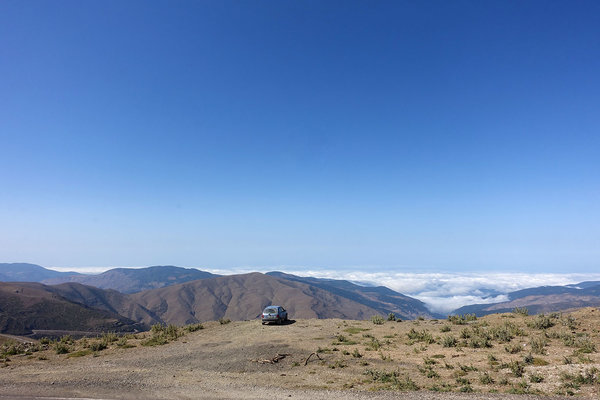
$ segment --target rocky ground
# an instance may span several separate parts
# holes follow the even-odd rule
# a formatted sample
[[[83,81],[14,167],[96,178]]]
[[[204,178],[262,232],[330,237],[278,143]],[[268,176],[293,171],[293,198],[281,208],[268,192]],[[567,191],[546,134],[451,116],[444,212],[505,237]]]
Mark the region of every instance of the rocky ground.
[[[509,399],[533,395],[541,397],[574,396],[597,399],[600,394],[600,310],[584,309],[573,313],[536,317],[515,313],[494,315],[479,319],[457,318],[453,320],[411,321],[379,321],[299,320],[285,325],[263,326],[257,321],[223,323],[211,322],[198,326],[166,329],[125,337],[107,335],[103,338],[56,342],[42,341],[28,346],[5,339],[2,345],[4,355],[0,359],[0,396],[27,395],[95,398],[218,399],[260,398],[333,399],[339,398],[376,399],[397,398],[399,391],[405,399]]]

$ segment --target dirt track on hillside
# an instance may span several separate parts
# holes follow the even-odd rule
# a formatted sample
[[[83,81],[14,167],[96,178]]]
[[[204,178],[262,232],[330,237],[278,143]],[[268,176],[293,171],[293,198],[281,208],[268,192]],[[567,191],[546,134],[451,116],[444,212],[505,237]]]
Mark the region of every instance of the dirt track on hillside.
[[[48,351],[27,356],[12,356],[4,368],[0,368],[0,396],[24,395],[124,399],[290,399],[399,399],[514,399],[524,400],[524,395],[491,394],[475,388],[476,393],[450,393],[438,393],[428,390],[401,392],[394,390],[382,390],[365,376],[366,369],[415,371],[417,377],[424,355],[406,351],[402,332],[414,326],[431,329],[444,325],[445,321],[416,323],[411,322],[393,323],[377,326],[367,321],[301,320],[285,326],[262,326],[258,321],[236,322],[225,325],[214,323],[205,324],[205,329],[190,333],[167,345],[151,347],[113,348],[85,356],[71,358]],[[451,350],[456,354],[447,351],[447,361],[476,364],[476,352]],[[385,337],[390,337],[380,351],[366,350],[364,343],[370,336],[379,337],[384,344]],[[354,345],[332,346],[332,341],[342,334],[361,342]],[[278,354],[286,354],[284,358],[272,364],[263,362],[274,357]],[[599,389],[593,387],[581,395],[596,397]],[[305,366],[308,355],[320,349],[320,360],[313,355]],[[353,357],[350,353],[353,348],[360,349],[361,357]],[[417,383],[423,389],[427,389],[428,377]],[[443,349],[435,343],[429,347],[441,354]],[[475,384],[479,373],[470,373],[469,379]],[[352,329],[365,329],[359,333],[343,333]]]

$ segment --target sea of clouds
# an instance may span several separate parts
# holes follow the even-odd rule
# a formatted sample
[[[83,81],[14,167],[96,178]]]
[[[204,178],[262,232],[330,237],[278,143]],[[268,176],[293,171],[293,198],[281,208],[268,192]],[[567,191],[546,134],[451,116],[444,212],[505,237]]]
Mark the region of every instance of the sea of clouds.
[[[300,276],[331,279],[341,279],[364,285],[385,286],[396,291],[423,301],[431,311],[439,313],[448,313],[462,306],[473,304],[484,304],[500,302],[508,300],[507,293],[518,290],[532,287],[575,284],[583,281],[600,280],[600,274],[566,273],[509,273],[505,272],[459,273],[450,272],[438,273],[429,272],[421,273],[386,271],[381,272],[330,270],[322,269],[278,268],[258,269],[261,273],[276,270]],[[208,270],[211,272],[221,274],[230,274],[232,270]],[[249,272],[250,269],[236,270],[236,273]]]
[[[531,287],[574,284],[584,281],[600,281],[600,273],[527,273],[495,272],[425,272],[419,273],[400,271],[377,271],[377,268],[366,268],[347,270],[339,269],[321,269],[306,267],[243,267],[241,268],[222,269],[198,268],[216,274],[228,275],[240,273],[280,271],[300,276],[331,279],[341,279],[364,285],[385,286],[396,291],[423,301],[431,311],[444,314],[466,305],[495,303],[508,300],[506,293]],[[98,273],[110,269],[105,267],[88,267],[77,272]],[[69,270],[66,268],[52,268],[56,270]]]

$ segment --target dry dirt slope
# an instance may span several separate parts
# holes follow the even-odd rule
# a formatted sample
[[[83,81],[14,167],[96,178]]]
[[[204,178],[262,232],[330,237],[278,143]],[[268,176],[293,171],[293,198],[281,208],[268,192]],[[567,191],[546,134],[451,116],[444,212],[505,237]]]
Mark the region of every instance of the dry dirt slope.
[[[365,319],[377,314],[377,310],[319,288],[303,283],[280,279],[259,273],[249,273],[194,281],[130,295],[134,301],[166,321],[180,325],[215,319],[222,317],[234,320],[255,320],[261,313],[263,308],[271,303],[285,305],[290,315],[296,318],[330,318]]]
[[[33,329],[56,329],[90,331],[100,332],[105,331],[132,331],[144,329],[140,324],[121,315],[113,309],[108,308],[96,309],[88,307],[62,296],[60,288],[27,282],[0,282],[0,332],[21,335],[30,334]],[[115,297],[122,296],[119,292],[114,292]]]
[[[69,344],[70,354],[56,354],[54,347],[27,355],[10,355],[0,371],[0,394],[42,393],[46,395],[121,398],[311,398],[397,398],[397,391],[407,392],[401,398],[462,398],[464,392],[471,399],[496,398],[495,392],[508,396],[512,393],[529,393],[544,397],[570,394],[586,398],[597,398],[600,394],[600,354],[600,310],[584,309],[569,315],[531,317],[515,314],[492,315],[478,320],[387,322],[377,326],[370,321],[320,320],[301,320],[284,326],[262,326],[258,321],[234,322],[222,325],[213,322],[161,346],[143,346],[144,335],[108,342],[108,350],[90,351],[100,340]],[[286,357],[273,364],[266,362],[280,354]]]

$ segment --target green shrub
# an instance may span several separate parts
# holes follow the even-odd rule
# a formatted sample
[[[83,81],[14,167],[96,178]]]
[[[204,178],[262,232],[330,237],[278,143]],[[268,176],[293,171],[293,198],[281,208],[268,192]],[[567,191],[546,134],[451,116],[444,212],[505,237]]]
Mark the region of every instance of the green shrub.
[[[59,341],[64,344],[69,344],[69,345],[74,343],[74,341],[71,335],[65,335],[61,337]]]
[[[102,341],[108,344],[115,342],[119,339],[119,336],[114,333],[104,333],[102,336]]]
[[[522,345],[519,343],[513,343],[506,346],[505,347],[505,351],[510,354],[515,354],[521,351],[522,351]]]
[[[448,321],[452,322],[454,324],[459,325],[463,325],[468,323],[469,322],[477,320],[477,318],[475,314],[466,314],[464,315],[449,315],[448,317]]]
[[[517,361],[511,361],[508,365],[508,367],[511,371],[516,377],[522,377],[525,371],[525,367],[521,362]]]
[[[229,319],[221,318],[218,320],[221,325],[225,325],[230,323],[232,321]]]
[[[543,330],[551,327],[554,326],[554,323],[550,317],[545,315],[546,314],[538,314],[535,319],[529,322],[528,324],[531,328]]]
[[[357,343],[357,342],[350,340],[346,337],[343,335],[338,335],[337,334],[336,339],[333,343],[332,341],[332,345],[353,345]]]
[[[384,320],[383,316],[379,315],[375,315],[371,317],[371,322],[376,325],[380,325],[384,324],[385,320]]]
[[[67,357],[69,358],[82,357],[87,355],[92,354],[92,350],[88,349],[84,349],[84,350],[77,351],[69,354],[68,355]]]
[[[579,338],[575,341],[575,345],[578,349],[577,348],[577,353],[591,353],[596,352],[596,348],[595,343],[591,341],[589,337],[585,336],[580,338]]]
[[[576,320],[573,316],[569,315],[567,317],[562,319],[561,321],[562,325],[566,326],[567,327],[571,330],[575,330],[576,329],[578,324]]]
[[[536,354],[545,354],[545,347],[548,343],[548,341],[545,337],[541,336],[536,336],[538,337],[533,337],[531,338],[529,343],[531,347],[531,351]]]
[[[196,331],[204,329],[203,325],[200,323],[195,323],[197,324],[192,324],[186,325],[184,329],[188,332],[196,332]]]
[[[399,390],[411,390],[415,391],[419,389],[418,385],[407,376],[401,377],[399,371],[384,371],[369,369],[368,368],[365,372],[366,375],[370,376],[372,381],[375,382],[383,383],[391,388]]]
[[[515,336],[521,336],[525,333],[514,324],[510,322],[506,321],[503,325],[494,327],[490,329],[490,334],[492,338],[502,343],[507,343],[511,341]]]
[[[529,378],[531,383],[540,383],[544,381],[544,377],[538,374],[532,373],[534,374],[530,374]]]
[[[96,341],[98,342],[94,342],[90,343],[89,348],[90,350],[95,352],[100,351],[101,351],[107,348],[107,344],[103,341]]]
[[[408,338],[412,341],[417,342],[424,342],[428,344],[431,344],[435,342],[435,341],[431,333],[427,330],[417,331],[413,328],[411,328],[411,329],[407,334]]]
[[[179,328],[176,325],[170,324],[165,328],[164,334],[171,340],[174,340],[181,336]]]
[[[371,336],[370,339],[370,341],[365,345],[367,350],[377,351],[378,350],[382,347],[381,342],[377,339],[375,337]]]
[[[66,354],[70,352],[71,350],[69,346],[61,341],[62,342],[58,342],[55,344],[55,348],[56,354]]]
[[[494,382],[493,378],[489,375],[490,374],[486,372],[481,375],[480,375],[479,379],[480,383],[486,385],[491,384],[495,383]]]
[[[167,344],[168,342],[167,338],[163,335],[154,335],[149,338],[140,342],[141,346],[154,346]]]
[[[458,341],[455,337],[451,335],[448,335],[441,338],[441,342],[442,346],[447,348],[456,347],[458,343]]]
[[[529,314],[529,312],[527,308],[525,307],[515,307],[512,312],[515,314],[526,316],[530,315]]]
[[[451,327],[449,325],[445,325],[441,327],[440,331],[444,333],[449,332],[451,331]]]

